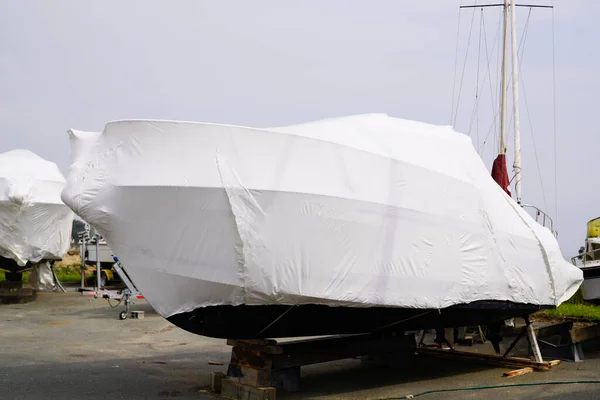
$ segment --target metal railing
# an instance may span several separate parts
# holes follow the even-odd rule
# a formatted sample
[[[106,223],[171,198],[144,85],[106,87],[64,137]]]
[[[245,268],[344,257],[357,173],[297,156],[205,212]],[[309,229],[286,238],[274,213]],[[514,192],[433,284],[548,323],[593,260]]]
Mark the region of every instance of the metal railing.
[[[558,232],[554,228],[554,223],[551,217],[546,213],[537,207],[532,205],[526,204],[521,204],[521,207],[525,209],[530,209],[535,211],[535,215],[534,217],[537,223],[549,229],[553,234],[556,238],[558,236]]]
[[[600,252],[600,250],[595,250],[580,254],[571,258],[571,262],[575,265],[577,266],[577,262],[575,261],[580,260],[582,263],[582,265],[590,264],[595,265],[597,264],[600,265],[600,258],[595,258],[594,260],[594,255],[593,254],[590,258],[592,259],[584,259],[584,257],[591,254]]]
[[[600,249],[595,249],[585,252],[581,251],[579,254],[571,258],[571,262],[575,265],[577,265],[575,260],[581,260],[583,264],[590,263],[599,263],[600,265]]]

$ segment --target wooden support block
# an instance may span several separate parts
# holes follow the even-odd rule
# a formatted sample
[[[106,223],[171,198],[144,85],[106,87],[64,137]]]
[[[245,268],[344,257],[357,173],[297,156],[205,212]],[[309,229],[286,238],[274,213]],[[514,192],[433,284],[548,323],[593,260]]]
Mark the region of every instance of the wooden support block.
[[[524,368],[507,372],[504,373],[503,376],[510,377],[520,376],[528,373],[533,372],[533,368],[529,367],[525,367],[527,368]]]
[[[551,360],[553,361],[549,361],[548,364],[552,367],[556,366],[560,364],[561,364],[561,360]]]
[[[272,369],[272,355],[264,353],[258,350],[242,348],[237,346],[233,347],[230,365],[243,366],[252,368],[257,369]]]
[[[229,379],[224,379],[222,382],[221,396],[227,399],[234,400],[276,400],[276,392],[275,388],[269,387],[255,387],[232,381]]]
[[[587,327],[575,329],[571,329],[569,332],[571,339],[572,343],[580,343],[592,339],[600,337],[600,325],[592,325]]]
[[[240,383],[258,387],[269,386],[271,381],[271,370],[266,368],[264,369],[258,369],[245,366],[236,365],[230,364],[227,373],[228,379]]]
[[[144,317],[144,311],[131,311],[130,314],[132,319],[143,319]]]
[[[222,372],[211,372],[210,377],[210,390],[215,393],[221,393],[222,389],[222,383],[225,378],[226,378],[226,374]]]
[[[359,335],[341,335],[310,339],[291,341],[279,344],[272,340],[227,340],[228,344],[233,346],[231,358],[227,372],[227,384],[223,383],[222,393],[226,392],[225,388],[228,384],[231,391],[250,393],[246,387],[259,388],[276,387],[291,391],[299,390],[301,366],[367,355],[376,358],[384,358],[395,363],[408,361],[412,359],[416,345],[414,335],[386,336],[380,334],[374,335],[363,334]]]

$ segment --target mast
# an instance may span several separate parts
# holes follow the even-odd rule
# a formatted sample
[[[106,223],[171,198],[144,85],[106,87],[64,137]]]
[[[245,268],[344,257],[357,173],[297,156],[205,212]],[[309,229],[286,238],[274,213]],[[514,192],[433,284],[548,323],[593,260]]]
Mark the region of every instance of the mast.
[[[521,152],[520,129],[519,111],[518,88],[519,79],[518,76],[518,53],[517,44],[516,21],[516,13],[515,0],[511,1],[511,25],[512,47],[512,82],[513,100],[514,122],[514,160],[513,167],[515,174],[514,178],[515,182],[515,189],[516,201],[520,205],[522,196],[521,191],[521,174],[522,170],[521,165]]]
[[[502,3],[471,5],[460,6],[460,8],[468,8],[503,7],[503,39],[502,43],[503,49],[501,64],[501,84],[500,115],[500,146],[497,157],[494,161],[492,168],[492,177],[510,197],[510,181],[506,167],[507,105],[507,97],[508,91],[507,76],[508,48],[509,44],[508,31],[508,15],[510,6],[511,20],[512,74],[513,105],[515,130],[514,145],[514,160],[513,167],[514,171],[516,202],[521,205],[522,193],[522,179],[521,146],[518,89],[519,82],[518,71],[518,55],[516,25],[516,7],[543,8],[554,8],[552,6],[529,4],[516,4],[516,0],[503,0]]]
[[[507,87],[507,75],[506,66],[508,55],[508,12],[509,0],[504,0],[503,11],[503,53],[501,71],[501,98],[500,121],[500,144],[499,155],[506,155],[506,111],[507,107],[506,103]]]

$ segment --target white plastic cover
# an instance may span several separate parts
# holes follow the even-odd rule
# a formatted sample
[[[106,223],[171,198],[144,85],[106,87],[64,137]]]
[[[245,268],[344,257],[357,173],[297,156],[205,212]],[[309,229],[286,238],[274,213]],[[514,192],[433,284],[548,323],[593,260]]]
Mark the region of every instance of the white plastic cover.
[[[557,305],[572,296],[582,281],[582,272],[563,259],[556,239],[501,190],[492,179],[468,137],[449,128],[374,114],[332,119],[283,128],[263,129],[200,123],[157,121],[122,121],[107,124],[102,134],[70,131],[75,155],[62,198],[76,213],[98,229],[121,260],[134,282],[151,304],[164,317],[210,305],[313,304],[358,307],[382,306],[438,309],[479,300],[501,300],[540,305]]]
[[[28,282],[31,286],[33,290],[38,291],[54,291],[56,287],[53,276],[52,271],[48,262],[43,262],[41,263],[33,264],[30,276],[29,277]]]
[[[12,259],[20,266],[24,266],[28,261],[35,263],[43,259],[62,259],[70,247],[72,223],[74,214],[62,201],[60,196],[65,184],[65,179],[55,164],[44,159],[27,150],[14,150],[0,154],[0,257]]]

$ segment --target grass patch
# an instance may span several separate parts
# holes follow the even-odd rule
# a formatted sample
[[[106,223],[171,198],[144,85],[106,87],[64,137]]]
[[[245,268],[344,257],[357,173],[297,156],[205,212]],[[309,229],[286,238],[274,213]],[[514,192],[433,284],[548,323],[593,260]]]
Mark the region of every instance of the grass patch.
[[[568,300],[564,303],[571,304],[590,304],[585,302],[581,289],[577,289],[579,290]]]
[[[23,275],[22,280],[23,282],[27,282],[30,274],[30,272],[24,272]],[[0,270],[0,282],[6,281],[5,272]]]
[[[600,322],[600,307],[590,304],[577,304],[563,303],[558,308],[551,310],[545,310],[537,313],[534,315],[555,319],[559,319],[572,318],[583,321],[596,322]]]
[[[63,269],[56,269],[56,273],[57,277],[60,282],[68,282],[66,283],[80,282],[81,280],[81,275],[79,271],[80,270],[74,271],[73,271],[67,268]]]
[[[55,271],[58,278],[60,282],[67,283],[80,282],[81,280],[79,265],[63,267],[55,267]],[[30,272],[28,271],[23,273],[22,282],[28,282],[30,274]],[[6,281],[5,273],[4,271],[0,271],[0,282]]]
[[[534,316],[553,319],[563,319],[570,318],[583,321],[596,322],[600,322],[600,307],[590,303],[585,302],[580,288],[569,300],[568,300],[555,309],[541,311],[535,314]]]

